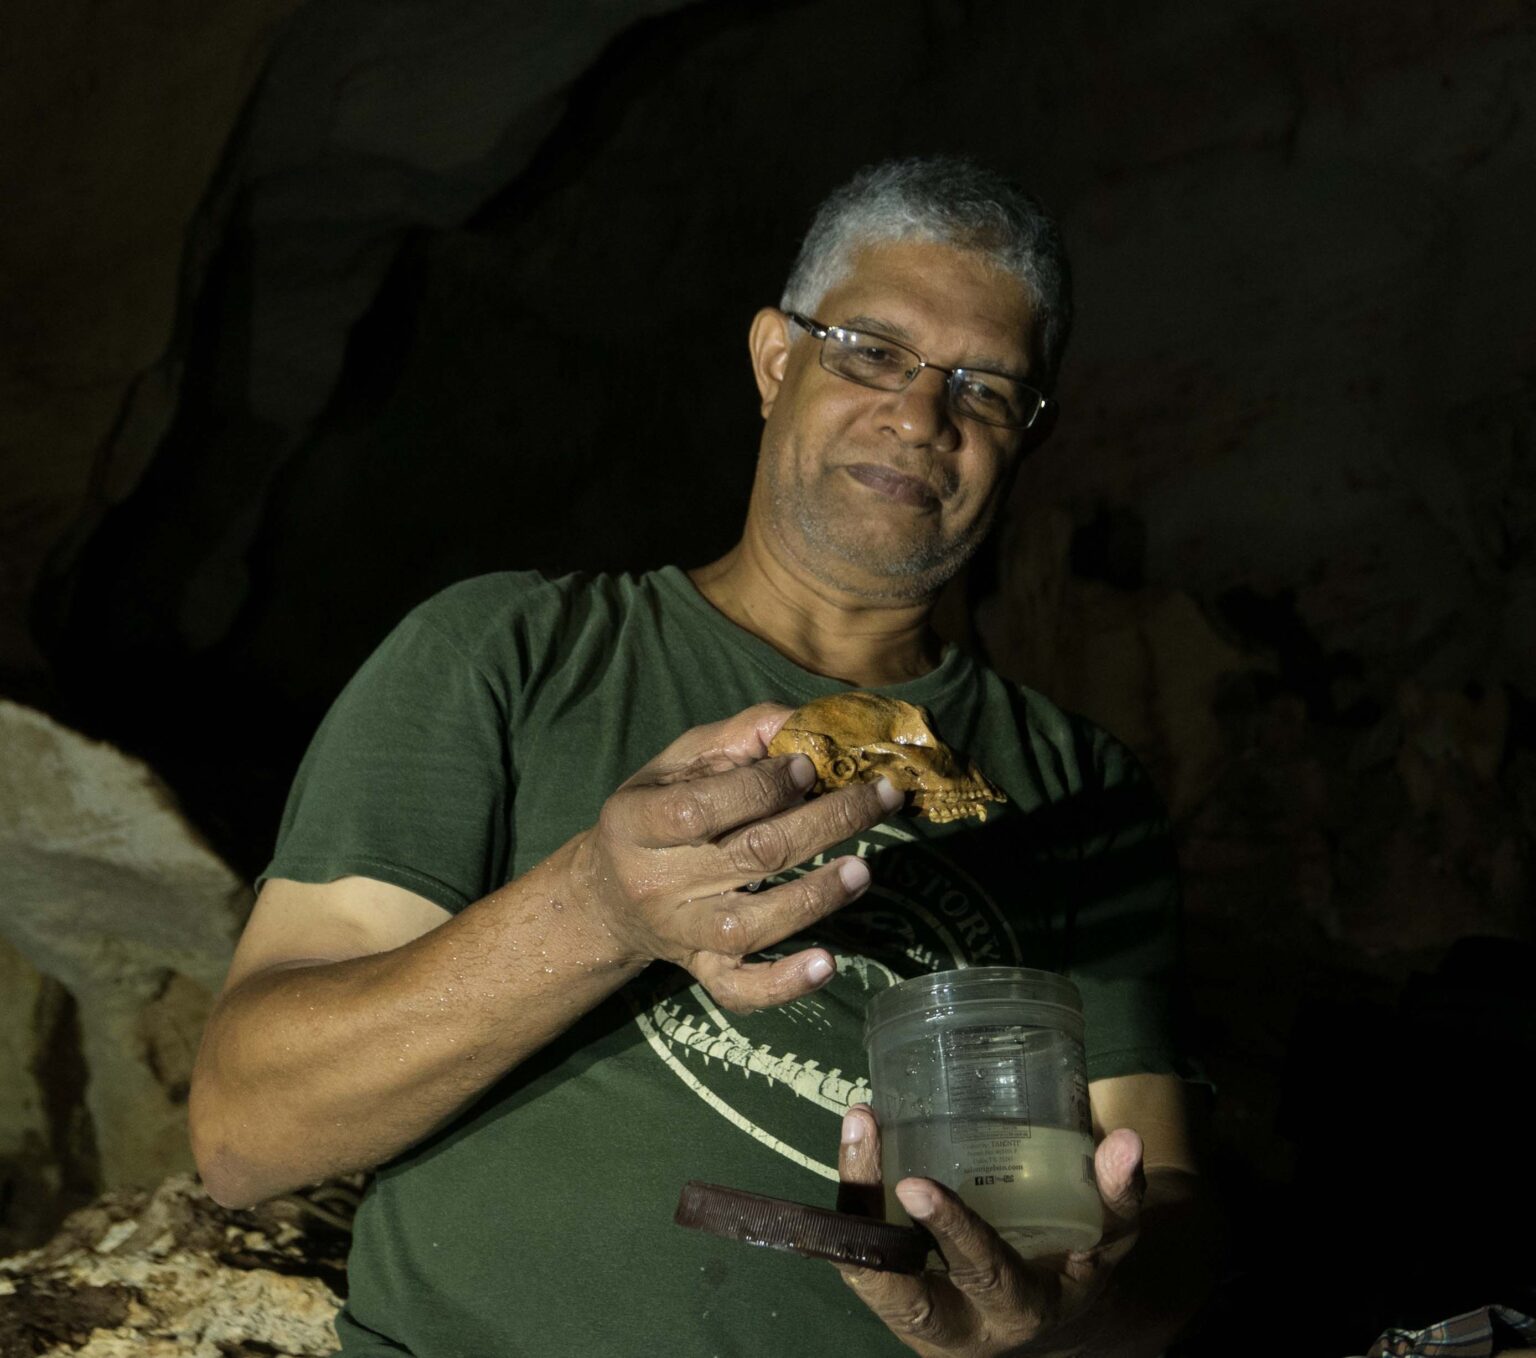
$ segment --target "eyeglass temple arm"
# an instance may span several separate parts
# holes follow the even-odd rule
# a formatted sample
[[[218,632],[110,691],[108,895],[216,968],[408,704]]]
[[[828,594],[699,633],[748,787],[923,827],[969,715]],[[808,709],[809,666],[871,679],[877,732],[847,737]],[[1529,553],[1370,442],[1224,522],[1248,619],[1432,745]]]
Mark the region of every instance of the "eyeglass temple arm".
[[[809,317],[795,311],[785,310],[782,312],[794,323],[805,329],[815,338],[824,339],[828,332],[829,328]]]

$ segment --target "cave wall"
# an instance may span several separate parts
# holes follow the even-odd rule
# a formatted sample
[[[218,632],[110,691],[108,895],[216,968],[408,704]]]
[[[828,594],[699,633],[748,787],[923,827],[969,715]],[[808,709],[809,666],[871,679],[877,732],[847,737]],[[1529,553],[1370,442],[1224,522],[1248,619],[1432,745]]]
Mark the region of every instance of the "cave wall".
[[[165,381],[151,378],[173,341],[190,231],[232,129],[282,21],[301,0],[225,0],[213,5],[164,0],[145,6],[100,6],[77,0],[17,0],[0,19],[0,178],[6,206],[0,232],[0,562],[0,669],[12,686],[34,680],[45,664],[28,623],[28,607],[42,564],[99,490],[98,457],[114,439],[126,405],[166,410]],[[154,449],[152,436],[138,448],[139,464]]]

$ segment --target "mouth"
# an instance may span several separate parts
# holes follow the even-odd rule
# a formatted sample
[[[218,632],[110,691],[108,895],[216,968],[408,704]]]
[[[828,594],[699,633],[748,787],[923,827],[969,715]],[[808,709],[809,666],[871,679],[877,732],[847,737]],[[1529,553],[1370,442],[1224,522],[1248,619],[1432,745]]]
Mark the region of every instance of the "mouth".
[[[929,484],[921,479],[904,474],[882,464],[851,464],[842,468],[854,479],[892,500],[923,509],[937,509],[940,500]]]

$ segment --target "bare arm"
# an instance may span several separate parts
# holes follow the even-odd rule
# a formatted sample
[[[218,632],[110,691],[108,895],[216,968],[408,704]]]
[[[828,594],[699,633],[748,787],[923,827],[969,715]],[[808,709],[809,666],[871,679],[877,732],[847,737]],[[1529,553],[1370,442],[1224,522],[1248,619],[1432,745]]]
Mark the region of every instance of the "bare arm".
[[[557,1035],[645,965],[621,959],[577,909],[563,879],[570,844],[538,868],[453,917],[422,897],[362,877],[316,886],[275,879],[265,887],[200,1046],[192,1085],[190,1123],[194,1152],[209,1193],[228,1206],[244,1206],[306,1182],[379,1164],[443,1124],[493,1081]],[[325,958],[325,938],[310,941],[303,957],[250,967],[252,961],[317,932],[315,920],[324,919],[335,948],[363,944],[358,955]],[[369,926],[344,926],[378,911]]]
[[[743,961],[858,896],[869,877],[858,860],[840,859],[794,881],[750,896],[736,888],[812,856],[886,816],[900,797],[864,783],[805,803],[803,757],[765,759],[766,745],[789,709],[762,707],[680,738],[610,798],[599,820],[525,875],[452,916],[414,893],[356,876],[320,886],[273,880],[263,891],[206,1030],[194,1070],[190,1117],[194,1153],[208,1189],[219,1202],[240,1206],[337,1173],[374,1167],[450,1120],[490,1084],[550,1041],[655,959],[686,966],[725,1006],[738,1010],[786,1002],[817,988],[831,973],[831,958],[818,948],[763,964]]]

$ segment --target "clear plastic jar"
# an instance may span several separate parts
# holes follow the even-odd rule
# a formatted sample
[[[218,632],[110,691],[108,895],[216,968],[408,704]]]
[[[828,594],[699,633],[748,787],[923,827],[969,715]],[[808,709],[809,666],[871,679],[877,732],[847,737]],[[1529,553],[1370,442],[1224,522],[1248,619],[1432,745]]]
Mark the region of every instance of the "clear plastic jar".
[[[875,1114],[880,1125],[887,1220],[904,1224],[909,1220],[892,1192],[899,1179],[917,1174],[949,1186],[1026,1258],[1090,1247],[1100,1239],[1103,1215],[1093,1168],[1093,1144],[1083,1049],[1083,1019],[1079,992],[1067,978],[1052,972],[1011,967],[976,967],[916,977],[875,995],[866,1010],[865,1033]]]

